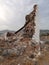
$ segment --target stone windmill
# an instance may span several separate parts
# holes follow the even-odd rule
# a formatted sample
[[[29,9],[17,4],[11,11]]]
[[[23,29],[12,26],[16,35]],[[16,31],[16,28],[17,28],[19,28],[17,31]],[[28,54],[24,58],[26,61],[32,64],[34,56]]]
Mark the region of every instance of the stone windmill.
[[[32,38],[35,32],[35,28],[36,24],[35,23],[35,19],[37,7],[37,5],[34,5],[34,9],[33,10],[30,14],[26,15],[25,19],[26,19],[25,25],[17,31],[15,32],[16,36],[18,34],[23,37],[28,38]]]

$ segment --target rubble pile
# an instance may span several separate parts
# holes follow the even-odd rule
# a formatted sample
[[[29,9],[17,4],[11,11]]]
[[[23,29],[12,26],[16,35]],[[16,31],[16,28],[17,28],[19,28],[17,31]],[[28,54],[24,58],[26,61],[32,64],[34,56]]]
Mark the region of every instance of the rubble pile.
[[[26,15],[25,19],[26,19],[25,25],[20,29],[14,33],[12,33],[8,32],[5,37],[6,38],[0,39],[0,65],[38,65],[38,62],[37,62],[39,55],[40,57],[40,53],[39,49],[40,45],[34,40],[32,38],[35,32],[35,27],[36,23],[35,25],[35,19],[36,13],[37,5],[34,5],[34,9],[30,14]],[[40,61],[39,60],[39,62],[40,62]]]

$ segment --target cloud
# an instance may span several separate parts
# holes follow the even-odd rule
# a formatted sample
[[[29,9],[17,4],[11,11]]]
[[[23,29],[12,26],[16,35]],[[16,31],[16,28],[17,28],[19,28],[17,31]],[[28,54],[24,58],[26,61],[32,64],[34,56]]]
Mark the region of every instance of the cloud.
[[[0,30],[4,30],[8,29],[8,26],[6,25],[0,25]]]
[[[4,16],[6,19],[5,21],[0,19],[0,23],[3,25],[3,24],[9,26],[12,29],[13,28],[13,30],[17,29],[17,25],[19,28],[20,26],[19,23],[20,21],[23,21],[21,20],[23,18],[23,3],[22,3],[23,1],[21,1],[19,2],[19,0],[16,1],[16,0],[1,0],[1,3],[0,6],[2,6],[2,8],[4,8],[5,12],[4,13],[5,13],[5,16]],[[5,13],[6,12],[6,13]],[[2,23],[1,22],[2,22]],[[6,22],[6,23],[5,23]],[[22,25],[22,24],[21,24]],[[19,26],[18,25],[19,25]],[[1,27],[1,26],[0,27]],[[15,27],[14,27],[15,26]]]
[[[40,5],[39,11],[40,13],[40,29],[49,29],[49,24],[48,26],[49,22],[49,3],[48,5],[49,1],[49,0],[45,1],[47,0],[43,0],[43,1]]]
[[[39,19],[38,17],[39,21],[38,19],[39,23],[37,24],[40,24],[39,28],[42,29],[49,29],[49,24],[48,26],[49,22],[48,23],[49,19],[49,0],[45,1],[47,0],[0,0],[0,5],[3,9],[4,12],[2,13],[6,14],[2,17],[4,18],[2,20],[0,16],[0,26],[1,24],[0,29],[1,31],[1,28],[4,29],[2,26],[4,25],[8,26],[7,29],[10,29],[17,30],[23,26],[25,22],[25,18],[26,14],[30,13],[33,9],[33,5],[36,4],[38,4],[39,10],[38,8],[39,12],[38,10]],[[5,19],[5,20],[4,21],[4,19]]]

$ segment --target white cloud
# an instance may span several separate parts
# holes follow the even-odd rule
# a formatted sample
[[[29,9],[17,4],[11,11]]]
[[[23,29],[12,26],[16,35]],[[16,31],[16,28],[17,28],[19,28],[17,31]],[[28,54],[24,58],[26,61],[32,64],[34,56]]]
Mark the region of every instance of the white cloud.
[[[0,7],[2,10],[0,10],[1,12],[0,13],[2,14],[0,15],[0,24],[1,26],[0,26],[0,30],[4,28],[2,27],[4,25],[8,26],[7,28],[10,29],[16,30],[23,26],[25,22],[25,15],[31,12],[33,8],[33,6],[36,3],[38,4],[38,7],[39,7],[39,12],[38,12],[39,13],[39,24],[40,24],[40,29],[45,29],[46,28],[46,29],[49,29],[49,25],[48,24],[49,24],[48,20],[49,21],[49,9],[48,8],[49,8],[49,0],[0,0],[0,6],[2,6]],[[1,7],[2,7],[2,8]]]
[[[7,30],[8,28],[8,26],[6,25],[0,25],[0,30]]]
[[[8,27],[10,27],[9,30],[10,28],[15,30],[17,28],[17,26],[20,27],[19,23],[21,20],[22,17],[23,19],[23,14],[22,16],[23,12],[23,1],[17,0],[18,1],[14,0],[1,0],[0,3],[1,3],[0,6],[2,6],[3,11],[1,13],[0,21],[0,25],[1,25],[5,24],[3,25],[8,25]],[[4,21],[5,17],[7,19]],[[1,19],[2,17],[2,21]],[[16,27],[14,27],[15,25]],[[0,11],[1,11],[1,10],[0,9]],[[5,11],[4,12],[4,10],[5,10]],[[5,13],[5,16],[4,15]],[[3,20],[3,18],[4,18],[4,19]],[[17,23],[18,23],[18,24],[17,25]],[[2,28],[3,28],[4,27],[2,27]],[[1,30],[1,29],[0,28],[0,30]],[[1,26],[0,26],[0,27],[1,27]]]

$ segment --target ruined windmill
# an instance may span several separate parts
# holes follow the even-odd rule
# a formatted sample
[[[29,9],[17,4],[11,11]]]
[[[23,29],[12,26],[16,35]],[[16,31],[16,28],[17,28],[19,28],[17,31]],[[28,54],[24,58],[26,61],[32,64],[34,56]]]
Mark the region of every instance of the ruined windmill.
[[[35,19],[37,7],[37,5],[34,5],[34,6],[33,10],[30,14],[26,15],[25,20],[26,18],[26,21],[23,27],[21,28],[17,31],[13,33],[8,32],[6,36],[6,39],[2,40],[1,40],[0,44],[0,48],[4,49],[3,50],[3,52],[1,49],[1,56],[2,54],[4,58],[4,56],[13,57],[14,56],[15,57],[19,57],[19,59],[16,58],[15,60],[18,60],[19,64],[20,62],[21,64],[23,60],[24,63],[24,59],[28,60],[26,58],[28,57],[33,59],[35,56],[33,53],[35,52],[36,45],[33,41],[32,38],[35,32],[35,28],[36,24],[35,23]],[[22,57],[21,62],[20,61],[20,59],[19,61],[20,57]],[[6,63],[5,65],[7,65]],[[24,58],[24,56],[25,56],[25,57]],[[13,58],[12,57],[12,59],[13,59]],[[17,65],[18,65],[18,64],[17,63]],[[22,64],[22,65],[23,65],[24,64]]]
[[[29,38],[30,39],[31,37],[31,40],[35,32],[35,25],[36,27],[35,20],[37,8],[37,5],[34,5],[33,10],[32,12],[27,15],[26,14],[25,20],[26,18],[26,21],[23,27],[21,28],[13,34],[9,32],[8,32],[6,36],[7,36],[9,40],[11,36],[13,38],[14,35],[17,39],[18,40],[26,38],[28,39]],[[12,38],[12,40],[13,40],[13,39]]]
[[[17,31],[15,33],[17,36],[18,32],[20,36],[27,38],[32,38],[35,32],[35,28],[36,24],[35,23],[35,19],[37,7],[37,5],[34,5],[34,9],[33,10],[30,14],[26,15],[25,19],[26,19],[25,25]]]

